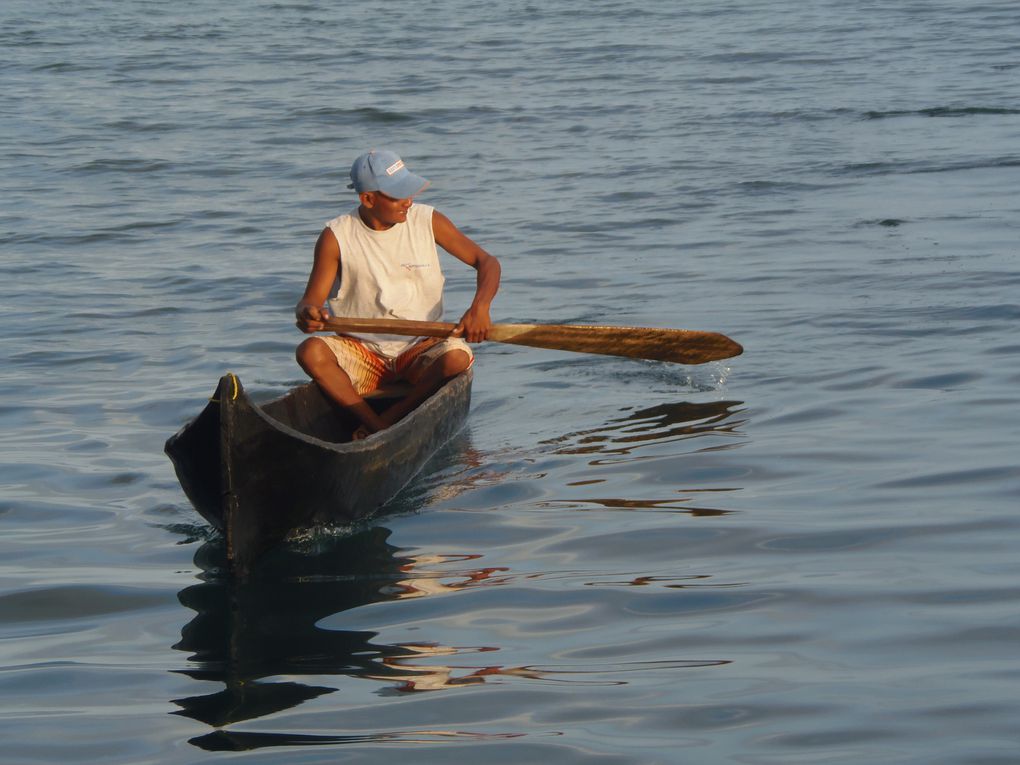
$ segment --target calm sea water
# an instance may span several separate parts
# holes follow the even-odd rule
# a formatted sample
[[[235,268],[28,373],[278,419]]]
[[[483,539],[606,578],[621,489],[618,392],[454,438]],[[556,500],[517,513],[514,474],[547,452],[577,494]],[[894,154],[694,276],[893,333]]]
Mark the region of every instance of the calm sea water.
[[[7,2],[0,9],[0,297],[4,367],[0,397],[0,734],[3,763],[440,762],[478,757],[493,763],[1015,763],[1020,761],[1020,518],[1020,391],[1020,149],[1020,8],[1013,2],[760,1],[338,4],[313,2]],[[221,374],[231,369],[258,395],[271,396],[300,381],[291,316],[321,224],[353,203],[345,178],[352,157],[372,146],[392,146],[434,184],[424,196],[502,260],[505,282],[494,311],[500,321],[601,322],[723,331],[746,345],[744,357],[694,368],[492,345],[480,346],[470,426],[383,515],[361,528],[314,533],[274,555],[252,582],[236,586],[222,576],[222,545],[190,508],[162,451],[163,441],[199,410]],[[473,272],[448,260],[450,313],[468,304]]]

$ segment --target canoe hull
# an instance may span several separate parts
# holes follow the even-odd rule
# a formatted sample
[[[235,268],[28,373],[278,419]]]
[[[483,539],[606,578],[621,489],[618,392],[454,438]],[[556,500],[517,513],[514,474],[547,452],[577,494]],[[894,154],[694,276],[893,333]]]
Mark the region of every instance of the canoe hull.
[[[228,558],[235,567],[245,571],[257,558],[296,529],[322,523],[351,523],[372,514],[408,483],[434,453],[464,426],[470,403],[471,371],[449,381],[444,387],[394,426],[361,441],[348,440],[357,423],[313,383],[300,386],[278,399],[260,406],[251,401],[234,375],[224,376],[207,408],[166,442],[165,450],[172,461],[184,491],[198,512],[226,536]]]

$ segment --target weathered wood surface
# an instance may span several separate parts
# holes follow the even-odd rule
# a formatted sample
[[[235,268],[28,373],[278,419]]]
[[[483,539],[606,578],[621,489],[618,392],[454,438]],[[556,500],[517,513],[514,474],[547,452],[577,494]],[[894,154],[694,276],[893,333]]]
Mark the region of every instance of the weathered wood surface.
[[[252,402],[234,374],[221,377],[216,394],[202,412],[167,441],[165,451],[171,458],[184,491],[200,514],[225,534],[228,559],[242,572],[295,529],[326,522],[349,523],[372,514],[409,482],[431,456],[463,426],[470,404],[471,371],[456,377],[395,425],[358,442],[349,440],[357,423],[340,407],[327,398],[314,383],[299,386],[278,399],[259,406]]]

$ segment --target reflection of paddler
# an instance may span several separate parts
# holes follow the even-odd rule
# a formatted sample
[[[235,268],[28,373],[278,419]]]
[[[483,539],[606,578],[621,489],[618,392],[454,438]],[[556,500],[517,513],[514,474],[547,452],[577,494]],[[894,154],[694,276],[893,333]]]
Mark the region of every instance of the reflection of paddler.
[[[505,668],[501,666],[452,666],[441,664],[416,664],[417,660],[424,657],[435,657],[461,655],[467,652],[486,652],[499,650],[491,647],[483,647],[468,649],[426,644],[409,643],[403,645],[408,654],[383,658],[383,664],[394,671],[383,675],[377,675],[376,679],[399,682],[396,690],[408,692],[441,690],[484,683],[490,678],[500,676],[513,676],[540,679],[543,675],[526,667]],[[470,670],[466,675],[454,676],[457,670]]]
[[[400,571],[413,576],[398,581],[395,586],[402,589],[397,598],[415,598],[430,595],[450,593],[486,581],[491,584],[499,584],[506,580],[491,578],[494,573],[508,571],[506,567],[490,567],[450,574],[444,574],[440,572],[431,573],[419,570],[425,566],[445,564],[452,562],[479,559],[480,555],[412,555],[409,562],[400,566]],[[450,582],[450,578],[457,581]]]

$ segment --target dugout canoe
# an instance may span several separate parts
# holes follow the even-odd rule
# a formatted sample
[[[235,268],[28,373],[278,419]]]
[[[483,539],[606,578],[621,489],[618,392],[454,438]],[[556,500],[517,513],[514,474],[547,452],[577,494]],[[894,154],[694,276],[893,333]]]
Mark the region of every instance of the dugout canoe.
[[[167,441],[165,447],[186,495],[199,513],[225,535],[228,559],[234,569],[244,573],[261,555],[297,529],[324,523],[350,523],[368,516],[393,497],[419,472],[429,458],[463,426],[469,409],[472,375],[470,370],[454,378],[396,424],[363,440],[350,441],[357,422],[311,382],[297,387],[276,399],[259,405],[251,400],[235,374],[222,376],[215,393],[201,413]],[[367,400],[381,412],[399,393],[389,391]]]

